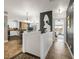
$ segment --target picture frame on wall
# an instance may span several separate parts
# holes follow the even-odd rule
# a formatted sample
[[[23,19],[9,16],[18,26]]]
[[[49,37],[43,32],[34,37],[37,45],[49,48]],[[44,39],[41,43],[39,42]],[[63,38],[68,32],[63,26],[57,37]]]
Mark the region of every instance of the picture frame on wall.
[[[52,30],[52,11],[48,11],[40,13],[40,29],[41,33],[51,32]]]

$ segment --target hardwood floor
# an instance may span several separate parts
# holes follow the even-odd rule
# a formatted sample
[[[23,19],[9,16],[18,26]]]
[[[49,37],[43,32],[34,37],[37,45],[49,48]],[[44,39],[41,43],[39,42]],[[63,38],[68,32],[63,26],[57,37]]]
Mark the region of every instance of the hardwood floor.
[[[22,53],[21,51],[21,53],[17,55],[10,59],[41,59],[39,57],[32,55],[28,53]]]
[[[67,47],[64,43],[64,40],[63,39],[59,39],[54,42],[54,45],[51,46],[53,47],[51,47],[49,52],[48,53],[46,57],[46,59],[72,59],[72,58]]]
[[[22,53],[22,46],[20,42],[20,38],[18,37],[11,37],[9,42],[5,43],[4,44],[4,59],[41,59],[37,57],[29,54],[27,52],[26,54]]]
[[[16,37],[12,37],[9,39],[11,40],[5,43],[4,44],[4,59],[9,59],[17,54],[21,52],[22,48],[21,44],[20,43],[19,37],[18,37],[14,36]]]
[[[12,37],[10,41],[4,44],[4,59],[40,59],[40,58],[32,56],[32,55],[21,53],[22,47],[20,43],[20,41],[18,37]],[[61,39],[58,40],[57,39],[51,47],[46,57],[46,59],[72,59],[72,58],[68,50],[66,45],[65,45],[63,40]],[[15,58],[15,56],[16,56],[16,57]]]

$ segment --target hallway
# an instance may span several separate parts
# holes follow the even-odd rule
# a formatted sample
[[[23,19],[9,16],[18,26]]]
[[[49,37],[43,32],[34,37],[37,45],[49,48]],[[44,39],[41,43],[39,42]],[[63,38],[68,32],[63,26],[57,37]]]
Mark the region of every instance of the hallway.
[[[63,39],[59,39],[55,41],[51,48],[46,57],[46,59],[72,59],[72,58],[67,47],[64,43],[64,40]]]

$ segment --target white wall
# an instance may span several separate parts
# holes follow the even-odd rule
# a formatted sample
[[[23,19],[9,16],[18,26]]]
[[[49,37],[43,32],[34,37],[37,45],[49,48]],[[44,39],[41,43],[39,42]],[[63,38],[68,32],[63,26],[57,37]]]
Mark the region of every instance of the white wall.
[[[7,14],[4,13],[4,42],[8,42],[8,28],[7,21],[8,23],[8,18]]]

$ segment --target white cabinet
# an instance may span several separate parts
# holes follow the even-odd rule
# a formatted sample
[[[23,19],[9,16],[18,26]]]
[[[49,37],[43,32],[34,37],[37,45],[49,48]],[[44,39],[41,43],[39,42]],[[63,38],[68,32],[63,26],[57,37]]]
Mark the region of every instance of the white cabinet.
[[[24,53],[27,52],[40,57],[40,59],[45,59],[46,56],[49,50],[52,45],[53,41],[53,33],[52,32],[48,32],[43,34],[40,33],[42,32],[35,32],[37,31],[30,32],[26,32],[26,30],[23,34],[23,39],[22,43],[23,41],[22,48]]]

